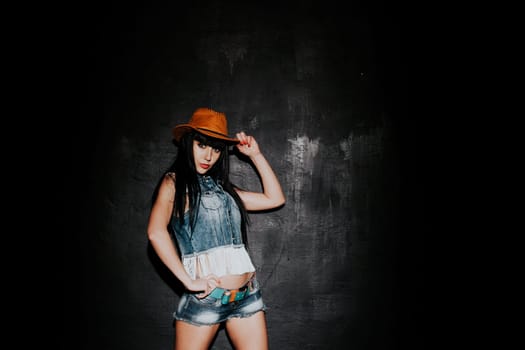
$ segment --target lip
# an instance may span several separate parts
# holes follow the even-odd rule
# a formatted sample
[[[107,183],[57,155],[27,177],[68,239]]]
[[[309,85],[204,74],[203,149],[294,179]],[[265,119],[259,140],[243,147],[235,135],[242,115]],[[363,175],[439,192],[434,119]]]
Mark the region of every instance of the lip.
[[[202,163],[201,162],[200,167],[204,169],[208,169],[210,166],[211,165],[207,164]]]

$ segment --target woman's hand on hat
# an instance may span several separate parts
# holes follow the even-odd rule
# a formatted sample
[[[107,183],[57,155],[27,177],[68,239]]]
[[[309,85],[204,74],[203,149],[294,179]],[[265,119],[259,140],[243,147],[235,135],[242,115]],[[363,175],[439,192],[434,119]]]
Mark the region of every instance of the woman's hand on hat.
[[[240,152],[245,155],[249,157],[255,156],[256,155],[260,153],[260,150],[257,142],[253,136],[246,135],[245,132],[240,132],[236,134],[236,136],[240,141],[236,146],[239,151]]]

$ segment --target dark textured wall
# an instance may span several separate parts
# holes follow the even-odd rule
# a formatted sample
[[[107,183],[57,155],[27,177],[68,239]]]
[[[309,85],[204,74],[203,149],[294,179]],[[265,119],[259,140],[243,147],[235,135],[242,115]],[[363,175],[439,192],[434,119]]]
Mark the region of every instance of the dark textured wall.
[[[68,248],[65,258],[65,342],[68,349],[170,349],[173,339],[172,316],[181,287],[159,262],[147,241],[146,230],[151,196],[158,179],[177,153],[170,135],[173,125],[186,121],[197,106],[208,106],[227,113],[231,133],[242,130],[256,137],[282,183],[288,201],[281,210],[251,215],[250,245],[266,304],[271,349],[342,349],[404,349],[419,342],[414,321],[420,308],[414,306],[420,288],[412,271],[421,247],[401,229],[403,221],[404,187],[413,167],[403,167],[412,161],[411,142],[404,139],[410,126],[405,117],[406,64],[401,55],[401,26],[394,10],[377,1],[347,3],[345,9],[327,2],[269,3],[238,2],[234,5],[198,1],[163,7],[111,6],[81,9],[76,40],[80,45],[78,66],[72,68],[79,80],[78,118],[71,123],[83,126],[71,144],[73,171],[84,175],[74,179],[80,182],[81,212],[73,210],[74,229],[64,237]],[[243,187],[259,189],[259,183],[251,167],[232,156],[232,180]],[[230,349],[225,332],[220,330],[212,349]]]

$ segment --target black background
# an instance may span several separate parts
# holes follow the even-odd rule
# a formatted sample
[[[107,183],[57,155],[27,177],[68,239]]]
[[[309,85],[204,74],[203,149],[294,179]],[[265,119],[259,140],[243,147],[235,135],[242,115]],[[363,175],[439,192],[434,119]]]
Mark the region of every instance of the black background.
[[[210,106],[227,113],[231,132],[242,129],[255,134],[283,184],[288,201],[282,210],[255,216],[251,242],[269,310],[268,319],[271,349],[335,349],[345,345],[353,349],[400,349],[425,347],[421,333],[424,247],[423,199],[418,166],[417,120],[408,117],[408,60],[404,53],[404,9],[376,1],[355,1],[343,6],[332,2],[230,3],[199,1],[162,7],[109,3],[76,8],[68,15],[63,62],[68,87],[66,134],[52,145],[65,156],[63,178],[56,221],[61,230],[58,305],[63,305],[63,328],[56,336],[63,348],[98,349],[170,349],[172,340],[171,315],[177,300],[177,282],[170,279],[148,247],[145,231],[149,198],[155,182],[176,151],[169,140],[171,126],[185,121],[197,106]],[[303,163],[293,156],[299,144],[318,151]],[[257,187],[257,182],[233,172],[233,179],[249,187]],[[222,330],[214,343],[214,349],[228,348],[229,344]],[[249,170],[234,158],[234,169]],[[342,145],[352,145],[347,155]]]

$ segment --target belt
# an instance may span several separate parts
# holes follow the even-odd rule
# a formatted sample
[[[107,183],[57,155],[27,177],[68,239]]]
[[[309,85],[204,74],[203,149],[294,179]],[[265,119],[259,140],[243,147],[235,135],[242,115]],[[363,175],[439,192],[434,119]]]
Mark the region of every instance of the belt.
[[[216,299],[221,299],[221,303],[224,305],[234,301],[238,301],[244,299],[249,295],[252,290],[252,279],[247,284],[237,289],[227,289],[216,287],[209,295]]]

